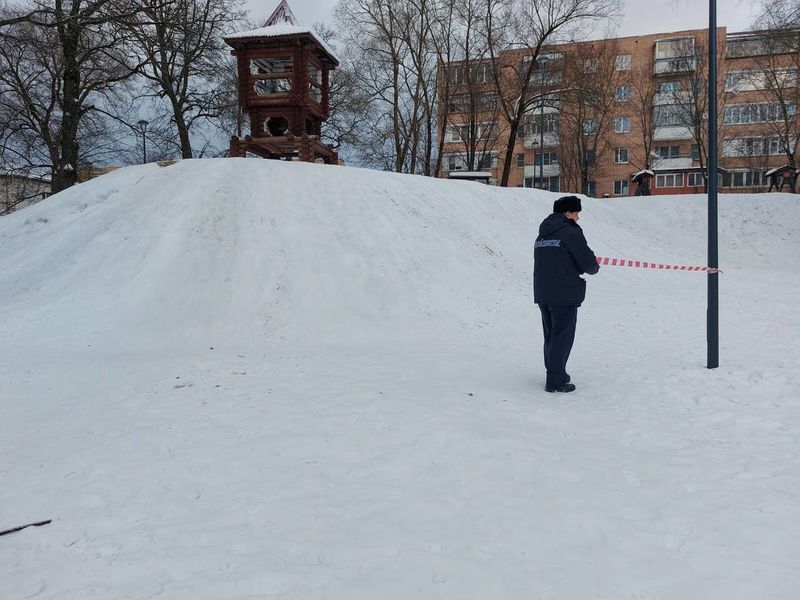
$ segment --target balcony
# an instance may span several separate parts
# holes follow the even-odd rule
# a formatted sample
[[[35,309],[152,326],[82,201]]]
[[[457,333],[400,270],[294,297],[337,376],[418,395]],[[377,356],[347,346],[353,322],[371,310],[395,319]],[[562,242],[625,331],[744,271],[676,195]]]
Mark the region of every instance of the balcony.
[[[684,57],[682,58],[657,59],[654,64],[654,75],[668,75],[693,72],[696,68],[696,59],[693,57]]]
[[[523,141],[525,148],[538,148],[541,140],[539,133],[533,133],[533,134],[524,136]],[[545,148],[550,147],[554,147],[559,145],[559,137],[557,133],[545,133],[544,138],[544,144]]]
[[[553,177],[560,176],[560,166],[557,162],[553,164],[545,164],[543,167],[543,177]],[[538,165],[526,165],[524,168],[524,177],[539,177],[541,167]]]

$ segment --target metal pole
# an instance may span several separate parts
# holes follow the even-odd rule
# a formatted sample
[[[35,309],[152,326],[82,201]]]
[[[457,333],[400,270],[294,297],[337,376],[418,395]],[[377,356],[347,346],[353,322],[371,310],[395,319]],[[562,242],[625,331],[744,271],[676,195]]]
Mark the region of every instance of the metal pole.
[[[146,132],[149,122],[143,119],[137,122],[140,127],[142,132],[143,142],[143,164],[147,164],[146,141]]]
[[[539,63],[539,69],[542,74],[542,81],[540,101],[541,109],[542,110],[539,116],[539,189],[544,190],[544,71],[547,66],[548,57],[541,53],[536,59]]]
[[[718,268],[718,193],[717,128],[717,27],[716,0],[709,0],[708,89],[709,104],[708,159],[708,267]],[[708,279],[707,334],[707,368],[711,369],[719,367],[719,274],[710,272]]]
[[[541,107],[540,120],[540,154],[539,158],[540,162],[540,189],[544,189],[543,169],[544,165],[544,98],[545,70],[547,62],[546,57],[539,57],[539,61],[541,74],[541,90],[540,103]]]

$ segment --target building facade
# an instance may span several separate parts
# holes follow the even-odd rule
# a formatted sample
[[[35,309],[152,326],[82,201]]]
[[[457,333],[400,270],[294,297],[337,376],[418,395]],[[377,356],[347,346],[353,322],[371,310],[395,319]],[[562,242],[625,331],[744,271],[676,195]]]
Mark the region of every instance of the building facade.
[[[513,125],[508,121],[509,110],[520,97],[519,76],[532,63],[522,50],[501,53],[495,62],[480,59],[447,64],[440,79],[440,113],[445,134],[443,177],[460,170],[491,172],[493,184],[500,181],[506,161],[511,163],[507,185],[584,193],[591,196],[627,196],[637,193],[637,173],[653,172],[648,184],[652,194],[703,193],[707,160],[708,79],[708,30],[688,31],[572,43],[548,47],[532,68],[524,108],[511,154],[508,143]],[[717,32],[718,60],[718,145],[720,191],[735,192],[767,191],[770,183],[767,173],[786,164],[794,167],[799,132],[796,121],[798,54],[797,34],[777,36],[772,31],[729,34],[721,27]]]
[[[49,196],[51,188],[51,177],[22,171],[0,171],[0,216],[8,214],[33,204]]]

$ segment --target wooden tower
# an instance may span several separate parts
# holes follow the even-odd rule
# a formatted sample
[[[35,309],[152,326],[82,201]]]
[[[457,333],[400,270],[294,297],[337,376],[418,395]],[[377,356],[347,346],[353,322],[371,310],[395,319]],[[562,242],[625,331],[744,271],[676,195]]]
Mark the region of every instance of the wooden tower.
[[[233,136],[230,143],[230,157],[244,157],[249,152],[258,156],[275,159],[295,159],[310,162],[320,159],[329,164],[336,164],[338,160],[337,152],[320,140],[322,123],[329,117],[329,75],[340,64],[333,51],[309,28],[298,26],[286,0],[282,1],[262,28],[230,35],[224,39],[233,49],[232,53],[237,59],[239,83],[239,103],[249,116],[251,132],[243,140]]]

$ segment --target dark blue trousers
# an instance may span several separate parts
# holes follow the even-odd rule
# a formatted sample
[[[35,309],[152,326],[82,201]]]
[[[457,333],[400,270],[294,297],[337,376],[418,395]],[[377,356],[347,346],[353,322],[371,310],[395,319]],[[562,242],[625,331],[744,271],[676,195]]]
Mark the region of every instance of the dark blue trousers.
[[[566,365],[573,345],[575,335],[577,318],[577,306],[551,306],[539,304],[541,312],[544,338],[544,362],[547,374],[546,388],[558,388],[563,386],[567,381]]]

